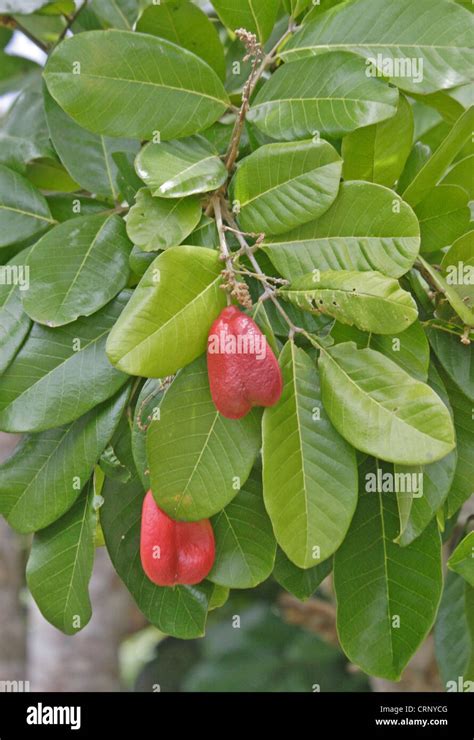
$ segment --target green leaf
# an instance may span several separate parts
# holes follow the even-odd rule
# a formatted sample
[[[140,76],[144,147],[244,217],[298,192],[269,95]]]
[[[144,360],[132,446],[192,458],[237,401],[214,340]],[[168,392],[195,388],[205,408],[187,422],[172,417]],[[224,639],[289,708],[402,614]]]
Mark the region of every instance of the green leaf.
[[[21,174],[25,174],[27,168],[26,164],[37,158],[48,156],[50,153],[47,147],[32,140],[12,135],[8,133],[0,132],[0,164],[4,165],[10,169],[15,171]]]
[[[117,152],[127,152],[134,155],[138,149],[138,143],[128,139],[112,138],[91,133],[77,124],[72,118],[65,113],[48,92],[45,87],[44,95],[46,116],[50,135],[56,151],[66,169],[71,176],[82,188],[91,192],[117,199],[119,194],[119,188],[117,184],[118,171],[112,155]]]
[[[144,488],[149,490],[150,484],[150,474],[146,451],[146,433],[153,419],[158,420],[160,412],[160,405],[166,388],[170,385],[171,379],[149,379],[144,384],[138,397],[135,409],[133,424],[131,434],[132,451],[137,473]]]
[[[260,0],[212,0],[212,4],[223,24],[230,30],[234,32],[238,29],[242,28],[252,33],[256,34],[258,39],[262,42],[266,41],[272,31],[276,20],[279,7],[279,0],[265,0],[265,3]]]
[[[354,325],[361,330],[381,334],[390,334],[401,332],[417,319],[418,313],[416,304],[410,293],[401,289],[398,282],[377,272],[359,272],[340,270],[310,274],[294,281],[289,287],[280,289],[279,294],[302,310],[330,315],[345,324]]]
[[[146,8],[138,21],[136,28],[138,32],[151,34],[172,42],[192,52],[205,61],[218,75],[221,79],[225,79],[225,63],[224,50],[215,27],[206,14],[192,3],[187,0],[174,0],[170,2],[163,2],[159,5],[152,5]]]
[[[384,335],[368,334],[347,325],[336,323],[331,331],[331,335],[336,343],[354,341],[360,349],[370,347],[386,356],[397,364],[408,373],[417,379],[423,381],[427,381],[430,358],[429,344],[423,328],[417,320],[407,329],[399,334],[395,334],[391,336]]]
[[[473,174],[474,168],[474,155],[470,155],[458,161],[450,168],[445,176],[441,181],[441,185],[448,185],[449,184],[461,187],[468,192],[469,200],[474,200],[474,178]]]
[[[0,50],[0,94],[10,93],[16,91],[23,86],[25,78],[29,73],[37,72],[39,68],[37,64],[29,59],[14,55],[7,54],[2,50]]]
[[[398,680],[404,668],[430,630],[435,618],[442,590],[441,544],[436,522],[432,523],[416,541],[404,548],[393,543],[398,527],[397,507],[394,495],[377,493],[362,494],[349,533],[335,556],[334,583],[338,605],[337,618],[338,635],[343,649],[351,661],[367,673],[391,680]]]
[[[110,204],[87,196],[80,195],[76,193],[63,193],[59,194],[48,195],[46,199],[50,208],[53,218],[58,222],[63,222],[71,219],[103,212],[110,210]]]
[[[403,199],[413,207],[420,203],[444,175],[448,166],[453,160],[471,134],[474,124],[474,105],[460,116],[444,140],[432,155],[421,167],[402,193]]]
[[[331,557],[320,564],[306,569],[299,568],[291,562],[280,548],[278,547],[273,575],[276,581],[287,591],[292,594],[301,601],[305,601],[311,597],[321,583],[330,573],[333,567],[333,561]]]
[[[474,327],[474,311],[460,296],[458,292],[453,286],[451,280],[449,284],[440,271],[419,255],[419,262],[423,270],[429,277],[431,283],[436,289],[450,305],[464,324],[470,327]]]
[[[136,478],[125,484],[106,479],[102,493],[105,502],[100,511],[100,518],[108,552],[115,568],[148,621],[163,632],[181,639],[203,637],[210,599],[213,592],[212,584],[206,581],[196,586],[158,587],[149,580],[143,571],[140,560],[140,536],[141,514],[144,492],[139,480]]]
[[[474,588],[474,531],[470,531],[457,546],[451,555],[448,561],[448,568],[462,576],[470,586]]]
[[[149,267],[111,333],[107,343],[107,352],[112,362],[120,369],[130,374],[151,377],[163,377],[171,374],[193,361],[206,350],[208,332],[211,324],[225,305],[224,293],[220,288],[222,264],[216,252],[202,247],[180,246],[169,249],[159,256]],[[186,274],[186,281],[181,280]]]
[[[59,161],[50,157],[46,157],[34,161],[27,165],[26,176],[30,183],[40,190],[56,192],[73,192],[81,188],[69,175],[67,171]]]
[[[446,456],[455,447],[454,430],[449,411],[438,396],[429,386],[414,379],[392,361],[378,352],[371,349],[358,350],[354,343],[348,342],[322,352],[319,363],[321,374],[322,396],[326,412],[339,433],[357,449],[384,460],[409,465],[419,465],[433,462]]]
[[[277,139],[289,140],[314,136],[320,133],[337,139],[358,128],[379,122],[395,115],[398,102],[398,91],[379,79],[367,77],[365,62],[352,53],[336,52],[282,65],[263,86],[254,100],[247,118],[267,135]]]
[[[208,578],[213,583],[231,588],[252,588],[267,579],[273,570],[275,560],[276,546],[271,523],[265,510],[262,494],[261,473],[254,470],[235,498],[221,511],[213,517],[212,522],[216,543],[216,555],[214,564]]]
[[[464,681],[474,681],[474,591],[459,574],[447,571],[444,589],[434,632],[436,656],[443,684],[450,691],[469,690]]]
[[[241,161],[231,185],[231,197],[237,210],[239,223],[245,231],[278,234],[312,220],[326,211],[335,199],[338,191],[342,167],[342,162],[334,147],[322,140],[300,142],[266,144]]]
[[[293,563],[302,568],[309,568],[329,558],[344,539],[354,512],[357,500],[357,471],[354,451],[334,430],[321,403],[318,374],[313,360],[290,340],[285,346],[280,356],[284,385],[282,398],[276,406],[265,410],[263,420],[263,478],[265,506],[270,516],[278,543]]]
[[[31,322],[28,316],[23,312],[21,297],[22,292],[28,288],[29,280],[29,273],[26,266],[27,257],[30,250],[26,249],[20,252],[5,265],[0,268],[0,274],[3,278],[0,282],[0,375],[7,368],[21,346],[31,327]]]
[[[441,185],[436,187],[416,206],[415,211],[420,224],[421,240],[421,250],[423,254],[434,252],[452,243],[468,230],[471,215],[468,203],[468,194],[461,187],[454,185]]]
[[[397,191],[401,193],[405,190],[414,179],[417,174],[424,166],[431,156],[432,152],[430,147],[417,140],[408,158],[404,169],[397,183]]]
[[[81,316],[90,316],[114,298],[126,285],[129,273],[128,260],[132,245],[127,238],[123,219],[117,215],[92,215],[70,220],[56,226],[35,244],[28,256],[28,264],[32,277],[31,285],[22,298],[24,310],[33,320],[51,327],[61,326],[72,322]]]
[[[55,521],[71,508],[86,484],[97,461],[116,428],[128,398],[128,389],[81,417],[72,424],[23,438],[11,457],[1,466],[0,501],[0,510],[12,527],[22,533],[32,532],[46,527]]]
[[[21,349],[2,377],[0,383],[0,430],[13,432],[40,431],[69,423],[99,403],[111,397],[127,380],[127,376],[113,368],[105,355],[106,336],[126,303],[129,293],[125,291],[112,302],[92,317],[78,320],[72,324],[56,329],[35,324]]]
[[[129,238],[144,251],[156,251],[179,245],[193,230],[199,222],[202,213],[199,201],[194,198],[180,198],[175,200],[153,197],[147,188],[142,188],[137,192],[135,205],[129,211],[126,224]]]
[[[101,0],[93,0],[90,3],[90,10],[95,14],[103,28],[113,28],[131,30],[137,18],[139,10],[139,4],[138,0],[109,0],[105,3]]]
[[[456,432],[457,454],[457,464],[454,478],[447,502],[447,516],[452,517],[474,492],[474,458],[472,452],[472,443],[474,424],[474,420],[472,412],[472,403],[459,389],[447,374],[441,371],[440,374],[448,393],[454,416],[454,424]]]
[[[373,125],[360,128],[344,137],[342,144],[343,174],[345,180],[365,180],[389,187],[393,186],[403,170],[411,150],[413,138],[414,126],[412,108],[404,96],[400,95],[398,108],[396,114],[387,120]]]
[[[220,586],[214,584],[211,596],[209,602],[209,611],[222,607],[227,601],[230,595],[230,589]]]
[[[165,198],[176,198],[215,190],[225,183],[228,173],[214,146],[201,136],[194,136],[187,139],[160,143],[151,142],[141,149],[135,161],[135,165],[137,173],[150,189],[153,195]]]
[[[94,509],[93,502],[94,497],[93,486],[89,485],[71,509],[61,518],[35,535],[26,570],[27,583],[33,597],[46,620],[66,634],[73,635],[86,626],[93,614],[88,590],[95,554],[95,535],[97,520],[97,513]]]
[[[245,417],[239,420],[230,420],[221,416],[215,407],[210,394],[205,356],[200,358],[180,372],[166,393],[161,403],[159,420],[151,422],[147,434],[147,456],[150,469],[151,486],[156,502],[172,518],[180,520],[200,520],[214,515],[230,502],[244,485],[250,473],[260,447],[260,410],[254,409]]]
[[[360,0],[352,3],[344,3],[306,24],[302,28],[284,48],[280,55],[286,60],[291,60],[341,49],[349,50],[373,61],[370,70],[375,73],[374,66],[380,67],[379,75],[385,73],[394,84],[407,91],[424,94],[469,82],[473,74],[472,57],[470,51],[473,28],[472,17],[464,9],[443,0],[417,0],[415,6],[411,0],[384,3],[382,8],[379,0]]]
[[[49,92],[62,108],[82,126],[96,133],[119,137],[146,138],[159,131],[162,140],[191,135],[209,126],[223,114],[229,102],[221,81],[205,62],[190,52],[167,41],[143,34],[112,30],[84,32],[63,41],[50,55],[44,73]]]
[[[46,200],[29,181],[16,172],[0,164],[0,247],[22,241],[43,231],[54,223]]]
[[[320,218],[279,237],[265,240],[262,246],[281,275],[291,280],[317,269],[324,270],[335,270],[339,269],[377,271],[390,277],[398,278],[409,270],[417,257],[420,242],[418,222],[414,213],[393,191],[378,185],[362,182],[351,182],[341,184],[338,196],[329,210]]]
[[[432,349],[446,372],[459,389],[470,401],[474,402],[474,354],[472,346],[468,345],[464,345],[460,342],[459,337],[442,331],[432,329],[427,332]]]
[[[429,465],[411,467],[394,465],[394,473],[404,476],[396,493],[400,522],[400,532],[396,540],[401,546],[406,546],[419,536],[442,507],[449,493],[454,477],[457,460],[457,451],[453,450],[446,457]],[[442,400],[452,415],[452,411],[447,394],[441,379],[434,365],[430,366],[429,384]]]
[[[204,215],[203,214],[197,228],[191,233],[189,240],[192,245],[197,246],[202,246],[212,248],[216,248],[219,243],[219,236],[218,234],[215,220]]]
[[[474,229],[457,239],[442,259],[441,266],[446,283],[452,287],[471,311],[474,311]]]

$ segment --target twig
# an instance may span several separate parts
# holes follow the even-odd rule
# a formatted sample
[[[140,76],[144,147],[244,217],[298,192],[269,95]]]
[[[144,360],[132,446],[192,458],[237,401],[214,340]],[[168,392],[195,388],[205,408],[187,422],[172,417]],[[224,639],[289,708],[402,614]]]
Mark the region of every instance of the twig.
[[[73,15],[69,16],[65,16],[67,23],[65,27],[57,39],[52,48],[55,48],[65,37],[67,33],[71,28],[74,23],[80,14],[87,4],[88,0],[83,0],[82,4],[77,8]]]
[[[43,42],[34,36],[15,19],[10,16],[1,16],[0,21],[0,26],[14,30],[18,30],[19,31],[42,51],[47,54],[49,50],[47,45]]]
[[[285,39],[296,29],[292,21],[287,30],[268,54],[264,56],[262,46],[258,43],[254,34],[251,34],[243,29],[238,29],[235,34],[242,40],[246,47],[248,53],[246,58],[253,58],[251,73],[245,84],[242,95],[242,102],[238,116],[234,126],[230,144],[225,159],[225,164],[228,171],[232,171],[239,153],[240,142],[245,123],[247,113],[250,106],[250,99],[259,80],[269,65],[274,61],[276,52]]]

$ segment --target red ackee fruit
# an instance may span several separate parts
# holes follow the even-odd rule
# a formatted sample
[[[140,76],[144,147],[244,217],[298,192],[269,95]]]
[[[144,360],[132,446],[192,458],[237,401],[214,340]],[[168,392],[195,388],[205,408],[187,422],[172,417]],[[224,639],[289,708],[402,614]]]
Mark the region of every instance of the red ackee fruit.
[[[142,567],[150,580],[158,586],[193,585],[202,581],[209,573],[213,565],[215,557],[215,543],[213,531],[209,519],[193,522],[175,521],[158,507],[150,489],[145,496],[142,511],[140,552]]]
[[[223,310],[211,327],[208,338],[207,362],[211,396],[218,411],[226,418],[237,419],[244,417],[254,406],[272,406],[278,402],[281,396],[283,384],[281,371],[276,358],[259,328],[253,320],[234,306],[229,306]]]

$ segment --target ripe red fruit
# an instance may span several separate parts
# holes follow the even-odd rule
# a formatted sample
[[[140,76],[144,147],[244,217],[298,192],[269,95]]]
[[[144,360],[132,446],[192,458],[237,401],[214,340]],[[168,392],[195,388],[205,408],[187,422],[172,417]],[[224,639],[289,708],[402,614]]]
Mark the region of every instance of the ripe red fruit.
[[[201,582],[209,573],[213,565],[215,557],[215,543],[213,531],[209,519],[193,522],[182,522],[173,520],[158,507],[150,489],[145,496],[142,511],[140,552],[143,569],[150,580],[158,586],[192,585]]]
[[[253,320],[234,306],[229,306],[223,310],[211,327],[208,338],[207,361],[211,395],[216,408],[225,418],[236,419],[244,417],[254,406],[272,406],[278,402],[281,396],[283,385],[282,374],[276,358],[259,328]]]

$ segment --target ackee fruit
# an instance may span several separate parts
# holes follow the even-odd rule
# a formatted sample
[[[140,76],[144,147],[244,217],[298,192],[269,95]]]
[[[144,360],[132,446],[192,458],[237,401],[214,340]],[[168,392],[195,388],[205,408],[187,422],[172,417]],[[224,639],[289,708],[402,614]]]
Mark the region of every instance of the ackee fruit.
[[[255,406],[267,407],[276,404],[280,399],[283,386],[282,375],[278,362],[265,337],[253,320],[234,306],[229,306],[222,311],[211,327],[208,337],[207,362],[211,396],[216,407],[223,416],[230,419],[238,419],[243,417]]]
[[[215,557],[215,541],[212,527],[208,519],[194,522],[175,521],[159,508],[150,489],[144,499],[142,510],[140,551],[142,567],[150,580],[158,586],[193,585],[202,581],[212,569]]]

